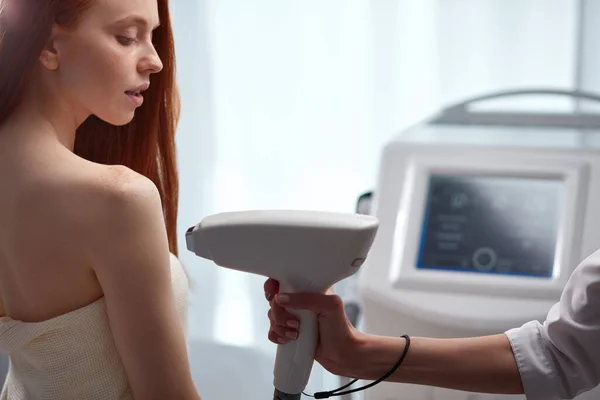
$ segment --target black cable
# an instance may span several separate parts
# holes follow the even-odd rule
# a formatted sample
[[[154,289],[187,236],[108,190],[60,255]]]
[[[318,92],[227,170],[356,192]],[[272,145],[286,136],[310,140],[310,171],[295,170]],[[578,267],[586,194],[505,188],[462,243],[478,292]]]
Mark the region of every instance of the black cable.
[[[318,392],[311,396],[303,392],[304,395],[318,399],[324,399],[329,398],[335,396],[341,396],[347,394],[353,393],[358,391],[365,390],[383,381],[393,374],[400,366],[404,360],[409,349],[410,345],[410,339],[409,335],[402,335],[406,340],[406,344],[404,348],[403,352],[400,358],[397,363],[393,366],[391,370],[382,377],[375,381],[369,384],[362,387],[342,392],[339,391],[346,388],[355,383],[359,379],[356,379],[349,383],[337,389],[332,391],[322,392]]]

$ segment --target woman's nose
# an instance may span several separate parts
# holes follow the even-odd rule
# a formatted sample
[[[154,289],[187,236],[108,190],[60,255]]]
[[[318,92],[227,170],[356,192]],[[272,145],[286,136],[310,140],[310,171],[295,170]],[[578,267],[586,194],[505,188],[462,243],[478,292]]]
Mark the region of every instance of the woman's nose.
[[[163,64],[154,46],[150,43],[148,55],[144,59],[142,63],[141,68],[143,73],[156,73],[160,72],[163,68]]]

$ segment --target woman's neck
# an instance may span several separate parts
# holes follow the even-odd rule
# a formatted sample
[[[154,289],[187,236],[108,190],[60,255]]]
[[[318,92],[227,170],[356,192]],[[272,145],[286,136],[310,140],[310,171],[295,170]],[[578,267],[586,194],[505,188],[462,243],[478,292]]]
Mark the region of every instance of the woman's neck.
[[[45,102],[43,96],[26,96],[26,98],[0,128],[3,136],[10,140],[24,141],[31,144],[35,142],[43,142],[47,143],[53,141],[70,150],[73,151],[75,141],[76,129],[83,121],[78,121],[76,117],[63,105],[59,102]]]

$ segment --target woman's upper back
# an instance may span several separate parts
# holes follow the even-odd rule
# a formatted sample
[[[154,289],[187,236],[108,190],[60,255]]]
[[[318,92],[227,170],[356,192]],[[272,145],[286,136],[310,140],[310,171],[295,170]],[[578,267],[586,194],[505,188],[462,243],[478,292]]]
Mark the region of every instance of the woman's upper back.
[[[55,149],[36,148],[33,142],[27,149],[21,148],[8,152],[6,146],[0,143],[0,310],[5,322],[19,321],[24,328],[72,315],[98,316],[100,303],[114,344],[112,348],[118,355],[134,398],[155,399],[175,396],[184,399],[199,399],[191,379],[183,330],[186,321],[181,320],[176,297],[178,289],[172,286],[169,250],[160,197],[156,188],[151,181],[123,167],[98,165],[79,158],[59,146]],[[66,340],[67,330],[56,334]]]
[[[96,300],[103,295],[91,265],[87,230],[93,229],[95,215],[109,204],[103,205],[103,200],[118,183],[111,175],[118,175],[108,167],[97,166],[75,158],[55,156],[52,152],[39,154],[40,160],[24,151],[22,157],[4,156],[0,162],[0,252],[0,316],[8,315],[15,319],[32,322],[45,320],[79,308]],[[102,180],[107,183],[102,187]]]

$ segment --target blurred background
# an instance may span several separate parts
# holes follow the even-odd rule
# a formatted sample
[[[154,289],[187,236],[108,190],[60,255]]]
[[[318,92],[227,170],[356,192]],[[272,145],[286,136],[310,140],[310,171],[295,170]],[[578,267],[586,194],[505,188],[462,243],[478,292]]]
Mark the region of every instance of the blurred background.
[[[190,272],[193,286],[190,301],[190,351],[195,381],[204,400],[238,398],[241,392],[247,400],[270,398],[272,391],[272,369],[276,346],[268,341],[267,303],[263,294],[263,278],[218,268],[186,251],[183,232],[211,213],[251,209],[286,208],[354,212],[358,196],[374,187],[382,145],[403,129],[418,122],[447,105],[475,96],[501,90],[536,87],[600,91],[600,1],[564,0],[171,0],[178,61],[178,79],[182,100],[182,113],[177,139],[181,183],[179,225],[180,258]],[[573,110],[580,106],[567,99],[528,99],[495,104],[499,107],[551,111]],[[307,393],[338,388],[338,381],[315,365]]]

